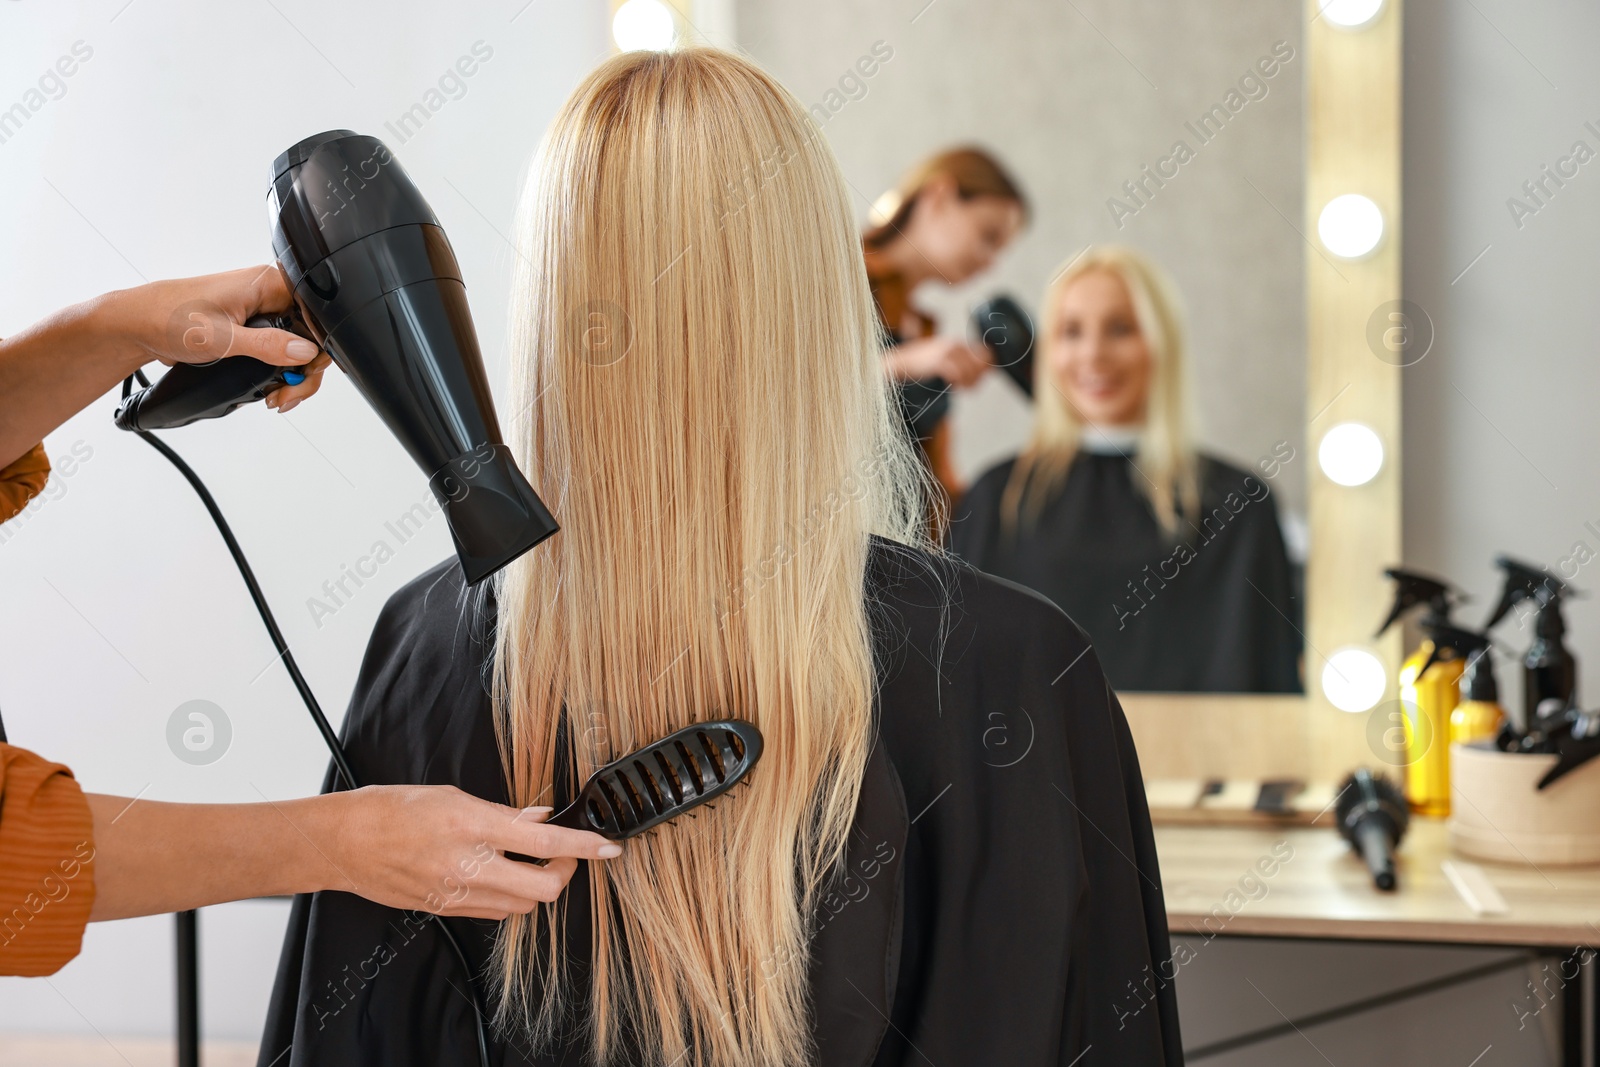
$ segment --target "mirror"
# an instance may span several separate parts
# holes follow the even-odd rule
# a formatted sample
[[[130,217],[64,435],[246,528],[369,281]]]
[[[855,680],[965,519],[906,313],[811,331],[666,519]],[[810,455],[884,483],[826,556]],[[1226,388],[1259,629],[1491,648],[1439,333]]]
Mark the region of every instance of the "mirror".
[[[1000,320],[972,321],[974,308],[998,294],[1011,297],[1034,326],[1034,401],[1017,366],[987,372],[969,385],[959,353],[923,345],[902,394],[935,473],[956,498],[949,543],[978,566],[1043,591],[1089,632],[1111,683],[1120,691],[1297,693],[1319,665],[1305,660],[1304,571],[1308,545],[1307,273],[1325,253],[1306,229],[1306,18],[1302,0],[1176,6],[1161,0],[1037,0],[999,5],[983,0],[919,0],[881,5],[734,0],[737,44],[808,103],[856,195],[868,241],[868,268],[890,333],[904,343],[939,334],[981,347]],[[1026,222],[1001,210],[1009,198],[968,161],[903,181],[920,162],[963,145],[981,149],[1022,193]],[[1013,464],[1040,426],[1032,463]]]

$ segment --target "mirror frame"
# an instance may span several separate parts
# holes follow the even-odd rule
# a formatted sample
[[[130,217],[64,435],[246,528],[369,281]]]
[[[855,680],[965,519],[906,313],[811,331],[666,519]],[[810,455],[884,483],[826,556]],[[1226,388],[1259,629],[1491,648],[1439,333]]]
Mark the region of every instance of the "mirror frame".
[[[1305,696],[1234,694],[1119,694],[1131,727],[1145,778],[1293,778],[1333,782],[1359,764],[1382,764],[1381,732],[1388,726],[1383,711],[1396,697],[1402,635],[1372,636],[1391,594],[1382,570],[1401,563],[1401,367],[1378,356],[1367,340],[1368,323],[1401,295],[1401,113],[1403,0],[1387,0],[1374,20],[1359,28],[1340,28],[1322,17],[1319,0],[1303,0],[1306,29],[1306,163],[1302,237],[1306,239],[1307,417],[1308,506],[1311,549],[1306,569]],[[1317,242],[1318,214],[1328,201],[1347,192],[1370,197],[1384,214],[1384,235],[1373,252],[1355,261],[1336,257]],[[1374,480],[1351,488],[1331,481],[1314,460],[1321,435],[1335,424],[1356,421],[1375,429],[1385,448],[1383,465]],[[1384,696],[1372,711],[1353,714],[1334,708],[1322,691],[1321,675],[1329,654],[1352,645],[1375,653],[1387,673]]]

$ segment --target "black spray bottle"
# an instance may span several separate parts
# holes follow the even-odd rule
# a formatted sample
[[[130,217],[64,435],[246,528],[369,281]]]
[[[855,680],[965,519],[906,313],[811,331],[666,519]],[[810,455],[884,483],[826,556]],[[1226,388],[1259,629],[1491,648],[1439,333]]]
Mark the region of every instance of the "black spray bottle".
[[[1512,717],[1509,732],[1515,736],[1502,739],[1502,747],[1521,748],[1544,733],[1543,724],[1559,722],[1576,700],[1577,660],[1561,641],[1566,629],[1561,609],[1563,600],[1575,593],[1568,584],[1544,570],[1502,555],[1495,562],[1506,573],[1502,596],[1485,628],[1493,627],[1519,602],[1530,599],[1535,605],[1534,639],[1523,659],[1523,702],[1519,715]]]

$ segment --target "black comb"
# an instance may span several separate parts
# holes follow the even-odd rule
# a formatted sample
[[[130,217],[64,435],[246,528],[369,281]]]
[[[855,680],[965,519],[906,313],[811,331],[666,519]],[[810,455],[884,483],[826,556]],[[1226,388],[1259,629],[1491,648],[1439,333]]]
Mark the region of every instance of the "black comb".
[[[715,720],[689,725],[594,771],[571,804],[548,819],[549,824],[595,832],[617,842],[644,833],[728,792],[748,774],[762,755],[763,739],[757,727],[743,720]],[[547,861],[508,851],[506,857],[542,865]]]

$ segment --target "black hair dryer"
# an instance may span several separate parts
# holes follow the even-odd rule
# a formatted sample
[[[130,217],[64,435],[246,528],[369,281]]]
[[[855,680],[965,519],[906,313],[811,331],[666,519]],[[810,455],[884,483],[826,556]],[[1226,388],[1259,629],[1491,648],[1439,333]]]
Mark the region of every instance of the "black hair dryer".
[[[1000,295],[982,303],[972,312],[972,323],[982,342],[989,351],[996,367],[1004,371],[1027,396],[1032,397],[1034,392],[1034,329],[1028,315],[1016,301],[1008,296]]]
[[[320,344],[350,379],[428,477],[430,489],[443,508],[466,579],[477,583],[557,531],[556,522],[515,464],[498,426],[456,256],[431,207],[384,144],[376,138],[340,129],[308,137],[274,160],[268,197],[274,252],[295,299],[297,316],[251,320],[251,324],[291,329]],[[153,385],[125,399],[116,416],[118,426],[134,431],[176,427],[229,412],[294,379],[295,371],[236,356],[205,365],[177,365]]]

